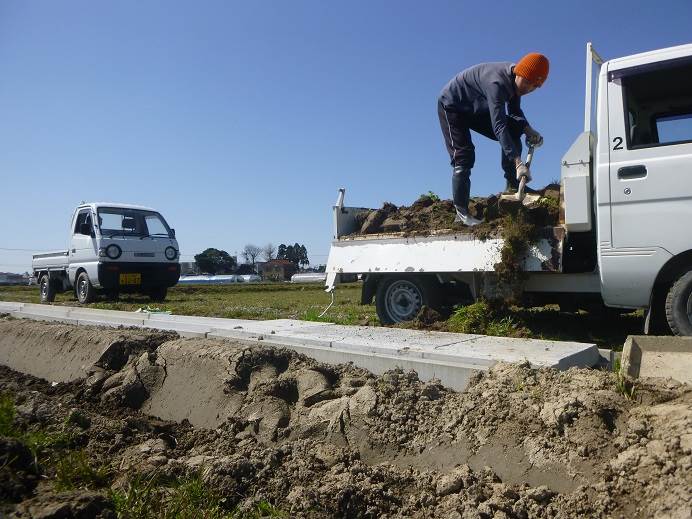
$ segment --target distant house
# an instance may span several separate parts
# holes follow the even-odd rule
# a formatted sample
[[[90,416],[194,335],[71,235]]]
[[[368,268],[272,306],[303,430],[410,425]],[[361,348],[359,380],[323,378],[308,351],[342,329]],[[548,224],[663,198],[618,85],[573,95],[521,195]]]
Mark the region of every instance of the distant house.
[[[273,259],[262,264],[260,268],[260,274],[263,279],[273,281],[285,281],[290,280],[291,276],[299,270],[294,263],[284,259]]]

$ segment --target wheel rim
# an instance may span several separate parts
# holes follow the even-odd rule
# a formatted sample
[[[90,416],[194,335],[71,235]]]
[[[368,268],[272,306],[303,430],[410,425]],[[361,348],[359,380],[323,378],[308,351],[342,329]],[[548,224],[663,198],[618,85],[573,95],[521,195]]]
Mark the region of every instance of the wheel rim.
[[[41,284],[41,294],[42,298],[46,298],[47,297],[48,289],[48,283],[45,279]]]
[[[411,320],[416,317],[423,305],[421,290],[413,283],[407,280],[400,280],[391,284],[388,288],[385,295],[385,306],[388,314],[394,322],[401,322]]]
[[[79,295],[81,300],[86,300],[87,292],[87,281],[83,279],[79,282]]]

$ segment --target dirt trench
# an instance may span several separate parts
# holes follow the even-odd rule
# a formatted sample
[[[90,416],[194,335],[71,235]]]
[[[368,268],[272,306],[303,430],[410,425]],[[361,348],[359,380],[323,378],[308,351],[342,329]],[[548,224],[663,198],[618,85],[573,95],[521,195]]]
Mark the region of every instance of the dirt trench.
[[[434,382],[421,383],[414,372],[393,370],[379,377],[348,365],[328,366],[288,350],[245,345],[238,342],[152,337],[140,331],[117,330],[129,340],[113,340],[127,349],[109,348],[117,363],[99,362],[82,378],[56,385],[0,366],[0,392],[14,400],[14,430],[70,433],[70,448],[85,452],[91,464],[108,467],[110,476],[101,486],[58,492],[50,464],[37,464],[17,439],[0,436],[0,494],[4,513],[11,517],[113,517],[117,508],[110,495],[133,478],[151,474],[172,479],[200,474],[206,485],[224,498],[224,509],[238,517],[261,501],[269,502],[288,517],[690,517],[692,495],[692,392],[688,386],[662,381],[638,382],[634,389],[619,390],[615,374],[578,368],[563,372],[520,365],[499,365],[474,379],[465,393],[456,393]],[[188,419],[169,421],[159,417],[206,406],[217,413],[204,415],[210,427],[194,427]],[[175,371],[182,373],[201,367],[210,374],[206,392],[196,389],[194,377],[183,383]],[[34,322],[22,324],[46,337],[58,337],[59,325]],[[156,394],[165,394],[168,400],[154,400]]]

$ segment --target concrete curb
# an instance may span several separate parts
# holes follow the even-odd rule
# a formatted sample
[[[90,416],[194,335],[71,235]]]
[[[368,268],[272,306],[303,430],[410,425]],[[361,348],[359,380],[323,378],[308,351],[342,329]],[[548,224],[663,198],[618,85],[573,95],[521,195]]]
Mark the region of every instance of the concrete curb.
[[[601,357],[595,345],[582,343],[521,339],[379,327],[346,326],[327,323],[284,319],[266,321],[141,313],[22,303],[0,303],[0,312],[9,312],[13,317],[52,321],[81,325],[95,325],[111,327],[128,326],[146,329],[172,330],[184,337],[230,339],[291,349],[326,363],[351,363],[376,373],[399,367],[416,370],[421,380],[440,379],[443,384],[457,390],[465,389],[471,377],[479,371],[486,370],[498,362],[527,362],[536,367],[552,367],[563,370],[572,367],[591,367],[599,364]]]

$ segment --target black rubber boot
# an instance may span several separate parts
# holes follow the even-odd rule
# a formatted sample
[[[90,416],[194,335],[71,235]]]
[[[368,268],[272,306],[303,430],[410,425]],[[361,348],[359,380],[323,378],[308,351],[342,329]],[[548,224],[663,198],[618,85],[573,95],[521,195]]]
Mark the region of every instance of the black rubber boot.
[[[470,178],[471,170],[456,166],[454,169],[452,177],[452,183],[453,201],[456,209],[463,214],[467,214],[470,195]]]

